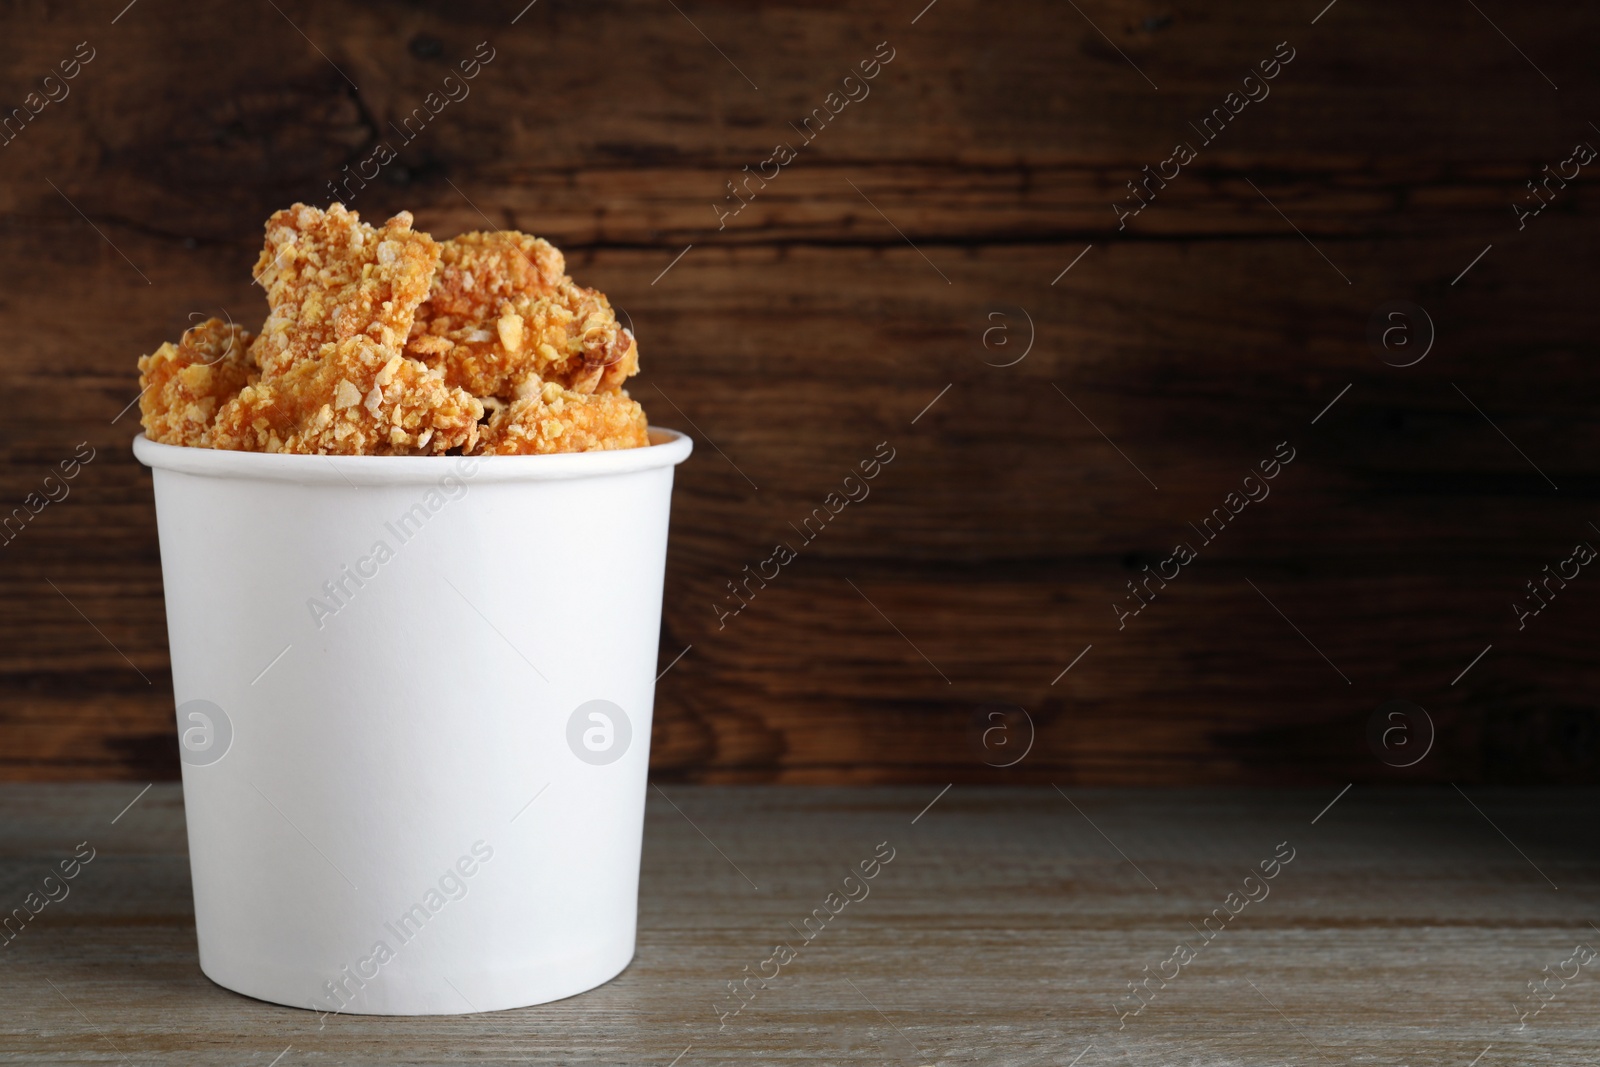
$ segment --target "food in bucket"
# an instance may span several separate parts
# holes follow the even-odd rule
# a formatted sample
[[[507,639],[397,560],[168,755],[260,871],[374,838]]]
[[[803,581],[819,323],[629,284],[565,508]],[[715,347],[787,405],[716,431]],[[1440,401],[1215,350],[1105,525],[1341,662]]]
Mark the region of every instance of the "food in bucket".
[[[267,220],[265,247],[252,272],[268,296],[269,316],[257,335],[215,318],[139,360],[142,422],[147,436],[158,443],[246,451],[352,455],[531,454],[629,448],[648,445],[646,414],[621,386],[639,367],[633,334],[619,324],[605,295],[572,282],[560,251],[544,240],[513,231],[468,233],[442,242],[413,229],[411,213],[401,212],[376,229],[337,202],[325,211],[299,203]]]

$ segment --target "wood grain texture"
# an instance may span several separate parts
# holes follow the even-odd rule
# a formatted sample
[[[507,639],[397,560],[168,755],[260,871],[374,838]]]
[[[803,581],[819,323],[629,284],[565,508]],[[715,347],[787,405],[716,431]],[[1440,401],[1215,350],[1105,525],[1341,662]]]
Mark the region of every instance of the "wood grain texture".
[[[329,1016],[254,1001],[212,985],[198,969],[179,787],[160,783],[113,824],[140,786],[104,784],[0,787],[0,873],[8,907],[79,840],[97,850],[64,900],[49,905],[2,949],[0,1060],[32,1064],[148,1063],[407,1064],[472,1063],[727,1065],[755,1062],[995,1065],[1154,1063],[1230,1067],[1323,1063],[1567,1064],[1586,1061],[1600,1039],[1600,980],[1587,968],[1560,967],[1578,945],[1596,945],[1589,904],[1600,878],[1600,800],[1592,790],[1479,790],[1355,788],[1329,806],[1337,791],[1011,789],[957,785],[929,808],[938,788],[667,787],[673,806],[652,789],[646,819],[637,958],[621,976],[596,990],[550,1005],[475,1016],[404,1018]],[[867,893],[804,943],[794,929],[879,842],[894,850]],[[737,1014],[719,1018],[731,1000],[727,988],[784,941],[799,955]],[[1245,885],[1245,876],[1276,856],[1293,856],[1208,944],[1194,930]],[[1134,1016],[1128,984],[1163,969],[1180,940],[1197,952]],[[1548,967],[1569,975],[1535,1016],[1523,998]]]
[[[0,516],[86,441],[96,457],[0,554],[0,777],[176,777],[175,734],[150,480],[131,458],[133,361],[201,315],[260,321],[264,301],[247,276],[267,213],[296,199],[327,200],[327,183],[389,141],[400,157],[352,201],[368,218],[407,208],[434,234],[512,225],[556,240],[578,279],[608,293],[638,331],[645,368],[636,391],[656,422],[693,431],[700,448],[678,477],[662,645],[656,716],[654,766],[668,779],[724,782],[1047,781],[1090,783],[1596,780],[1594,582],[1583,576],[1522,630],[1510,605],[1600,522],[1593,306],[1595,183],[1580,176],[1521,230],[1511,205],[1586,138],[1599,14],[1551,2],[1499,13],[1449,4],[1298,6],[1000,3],[762,5],[621,3],[509,5],[283,5],[194,11],[144,0],[118,17],[80,3],[1,14],[14,59],[0,76],[3,109],[87,39],[96,57],[0,154],[0,375],[11,414],[1,434]],[[1146,608],[1120,627],[1115,605],[1284,441],[1297,459]],[[725,185],[764,160],[880,41],[895,51],[878,76],[730,220]],[[1375,710],[1399,697],[1427,708],[1438,736],[1426,760],[1403,770],[1382,763],[1365,737]],[[1438,339],[1415,367],[1386,366],[1368,343],[1374,309],[1397,298],[1426,308]],[[870,492],[802,546],[797,525],[882,441],[895,452]],[[1192,128],[1283,41],[1296,57],[1209,145]],[[484,40],[494,60],[409,143],[396,128]],[[1111,207],[1182,139],[1199,153],[1125,228]],[[992,706],[1025,708],[1034,744],[1013,767],[980,742]],[[785,539],[801,556],[731,620],[728,585]]]

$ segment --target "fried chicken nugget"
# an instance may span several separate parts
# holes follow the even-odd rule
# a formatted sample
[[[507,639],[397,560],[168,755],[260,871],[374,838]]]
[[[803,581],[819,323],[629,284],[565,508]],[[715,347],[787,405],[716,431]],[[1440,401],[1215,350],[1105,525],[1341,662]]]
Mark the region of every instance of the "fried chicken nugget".
[[[515,231],[468,232],[443,242],[441,257],[423,310],[429,317],[448,316],[460,324],[493,320],[501,303],[522,294],[549,294],[566,281],[564,254],[546,240]]]
[[[325,211],[301,204],[273,214],[254,274],[267,293],[270,313],[259,337],[213,319],[140,361],[143,423],[153,441],[237,450],[321,454],[413,454],[417,453],[524,454],[638,447],[649,444],[645,413],[620,387],[638,368],[636,342],[616,319],[604,295],[571,282],[561,253],[544,240],[513,232],[467,234],[443,244],[411,229],[412,217],[404,211],[376,229],[337,202]]]
[[[446,381],[483,397],[511,398],[516,384],[532,373],[576,393],[617,393],[626,378],[638,372],[637,346],[632,334],[619,324],[604,294],[575,284],[566,274],[563,254],[545,240],[510,231],[466,233],[443,243],[440,263],[427,299],[418,310],[406,353],[442,370]]]
[[[358,215],[337,202],[324,211],[299,203],[270,217],[266,226],[267,242],[252,272],[267,294],[270,314],[253,346],[253,357],[266,375],[278,374],[354,336],[363,335],[397,353],[411,330],[416,309],[427,294],[440,254],[439,244],[426,234],[412,231],[411,213],[402,211],[377,229],[360,221]]]
[[[186,331],[177,346],[167,341],[155,353],[139,358],[141,420],[148,438],[159,443],[197,447],[213,447],[212,423],[219,406],[236,395],[259,370],[249,354],[251,335],[241,327],[213,318]]]
[[[447,385],[436,372],[362,335],[346,339],[319,358],[300,361],[281,374],[263,376],[250,384],[218,411],[213,437],[216,447],[252,451],[327,454],[390,454],[441,453],[457,447],[470,451],[476,443],[484,405],[465,391]]]
[[[536,454],[632,448],[649,445],[647,421],[642,407],[624,392],[584,394],[568,390],[556,382],[541,382],[531,376],[518,389],[522,395],[492,414],[476,454]]]
[[[271,313],[251,350],[263,372],[218,411],[213,439],[217,447],[254,451],[350,454],[390,454],[468,448],[475,444],[483,406],[468,393],[445,384],[438,373],[402,355],[401,349],[439,259],[439,245],[429,235],[411,231],[412,216],[403,211],[376,230],[337,203],[324,212],[299,203],[269,219],[266,244],[253,273],[266,290]]]

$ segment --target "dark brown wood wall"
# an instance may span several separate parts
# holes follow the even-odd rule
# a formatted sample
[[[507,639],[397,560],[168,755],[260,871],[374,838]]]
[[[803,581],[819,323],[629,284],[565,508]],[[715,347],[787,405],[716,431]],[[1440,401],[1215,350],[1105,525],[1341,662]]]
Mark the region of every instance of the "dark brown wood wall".
[[[492,223],[542,234],[566,249],[571,270],[629,313],[646,366],[635,391],[657,423],[693,431],[699,448],[678,479],[661,663],[692,646],[660,682],[653,759],[661,775],[709,781],[1043,781],[1096,783],[1594,780],[1600,574],[1585,569],[1520,629],[1511,604],[1582,540],[1597,544],[1596,161],[1518,225],[1530,182],[1600,139],[1594,58],[1600,11],[1556,2],[1291,3],[999,2],[747,4],[711,1],[376,4],[111,2],[7,5],[0,19],[0,106],[8,112],[85,40],[95,56],[0,153],[0,377],[6,402],[0,512],[16,506],[85,441],[96,458],[0,552],[0,775],[18,778],[175,777],[175,735],[150,478],[132,459],[134,359],[219,307],[252,324],[265,308],[248,275],[267,214],[297,199],[326,202],[328,182],[388,141],[400,154],[351,204],[372,220],[405,207],[439,237]],[[894,57],[737,215],[717,226],[727,182],[755,169],[864,59]],[[1437,733],[1427,758],[1404,770],[1385,765],[1366,738],[1375,711],[1396,698],[1425,708]],[[809,546],[791,530],[883,442],[896,458]],[[392,129],[484,40],[495,57],[410,144]],[[1211,544],[1191,530],[1283,442],[1295,457]],[[726,583],[785,540],[802,552],[739,616],[718,623]],[[1209,144],[1194,129],[1262,60],[1294,55]],[[1112,206],[1182,141],[1197,154],[1122,230]],[[1119,629],[1127,585],[1187,540],[1199,556]],[[1405,320],[1412,346],[1374,349],[1368,324],[1390,300],[1421,306]]]

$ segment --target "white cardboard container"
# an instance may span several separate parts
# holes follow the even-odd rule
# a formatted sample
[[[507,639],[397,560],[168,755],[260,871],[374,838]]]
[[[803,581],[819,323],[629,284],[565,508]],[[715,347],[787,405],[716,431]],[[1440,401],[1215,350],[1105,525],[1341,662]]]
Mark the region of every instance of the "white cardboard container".
[[[623,971],[634,954],[641,841],[673,468],[692,451],[687,436],[653,428],[649,448],[575,454],[483,457],[334,457],[246,453],[133,442],[136,458],[153,469],[201,969],[217,984],[258,999],[326,1012],[409,1015],[499,1010],[557,1000],[597,986]]]

